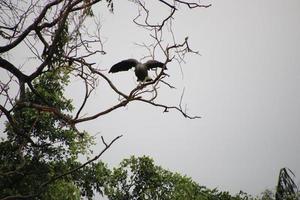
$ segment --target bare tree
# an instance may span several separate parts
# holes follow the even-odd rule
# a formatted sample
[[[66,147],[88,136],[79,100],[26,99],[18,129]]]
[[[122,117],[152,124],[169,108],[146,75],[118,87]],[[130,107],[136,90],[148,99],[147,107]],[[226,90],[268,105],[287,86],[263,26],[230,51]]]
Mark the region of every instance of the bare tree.
[[[155,101],[159,95],[158,89],[161,84],[167,85],[170,89],[175,88],[166,80],[168,76],[163,67],[156,72],[156,76],[152,81],[139,84],[128,93],[122,92],[108,76],[108,72],[90,61],[94,55],[102,56],[106,54],[101,37],[101,25],[93,14],[93,7],[97,4],[107,4],[108,9],[113,12],[115,3],[111,0],[53,0],[49,1],[35,0],[27,1],[1,0],[0,5],[0,69],[1,73],[0,86],[0,117],[8,121],[13,133],[21,137],[26,141],[23,145],[30,145],[36,148],[44,148],[31,133],[25,134],[20,130],[19,124],[14,115],[17,110],[32,109],[39,113],[49,114],[59,121],[61,127],[68,127],[76,131],[81,138],[81,132],[77,130],[76,124],[93,120],[109,113],[132,102],[143,102],[163,109],[163,111],[176,110],[185,117],[192,119],[199,118],[199,116],[190,116],[181,105],[182,96],[179,105],[166,105]],[[152,20],[152,11],[148,9],[148,1],[136,0],[128,3],[134,3],[138,8],[137,14],[132,22],[148,31],[153,43],[149,44],[139,44],[142,48],[146,48],[149,52],[148,57],[154,58],[156,52],[160,51],[165,56],[164,65],[174,60],[181,63],[187,53],[198,53],[190,48],[188,37],[184,38],[181,42],[176,41],[173,33],[172,24],[175,14],[183,7],[190,9],[207,8],[212,5],[204,5],[197,1],[188,1],[174,0],[170,1],[160,0],[153,2],[167,8],[168,13],[164,13],[158,21]],[[82,95],[83,101],[73,114],[56,107],[34,84],[43,74],[58,70],[62,70],[74,79],[82,80],[85,91]],[[114,105],[86,116],[81,114],[87,104],[90,95],[95,89],[99,80],[104,81],[118,97]],[[85,163],[60,175],[56,175],[41,185],[45,186],[55,180],[82,168],[100,157],[101,153],[99,155]],[[91,34],[85,25],[87,19],[93,19],[95,30]],[[38,102],[29,100],[26,96],[26,90],[40,98]],[[26,59],[20,62],[16,52],[26,52]],[[174,38],[171,43],[164,42],[165,34]],[[36,193],[17,197],[20,198],[30,198],[39,193]],[[107,144],[103,138],[104,151],[108,149],[112,143]],[[2,199],[13,199],[17,196],[9,196]],[[6,176],[9,172],[1,171],[2,176]],[[35,127],[37,123],[32,123],[30,131]],[[112,142],[120,138],[116,137]]]

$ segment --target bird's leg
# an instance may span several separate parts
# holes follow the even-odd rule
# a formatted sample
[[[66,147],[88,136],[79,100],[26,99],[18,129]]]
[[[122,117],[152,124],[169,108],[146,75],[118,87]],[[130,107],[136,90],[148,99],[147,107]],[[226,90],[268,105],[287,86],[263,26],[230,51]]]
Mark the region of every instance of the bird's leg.
[[[150,82],[154,80],[148,76],[147,76],[143,82]]]

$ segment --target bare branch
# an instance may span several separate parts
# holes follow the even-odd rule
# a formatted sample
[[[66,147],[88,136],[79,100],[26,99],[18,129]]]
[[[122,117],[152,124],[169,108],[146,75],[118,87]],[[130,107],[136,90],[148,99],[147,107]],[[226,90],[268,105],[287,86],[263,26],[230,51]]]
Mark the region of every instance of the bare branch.
[[[108,145],[105,141],[103,135],[102,137],[101,135],[101,139],[103,143],[105,146],[106,148]]]
[[[91,116],[83,118],[75,119],[70,122],[73,124],[79,123],[92,120],[109,113],[117,109],[118,108],[126,106],[129,102],[129,101],[133,101],[131,100],[125,100],[105,110]]]
[[[8,71],[18,78],[19,80],[26,81],[28,77],[24,74],[16,67],[13,64],[6,60],[1,57],[0,58],[0,67]]]
[[[161,2],[171,8],[177,10],[176,7],[163,0],[158,0]]]
[[[208,8],[213,5],[211,4],[205,5],[197,3],[189,2],[178,0],[174,0],[174,1],[179,3],[184,4],[190,8],[192,9],[195,8]]]
[[[144,102],[150,104],[154,106],[163,108],[165,110],[162,112],[169,112],[169,110],[176,110],[180,112],[185,118],[194,119],[198,119],[202,117],[198,116],[192,116],[188,114],[181,109],[176,106],[169,106],[157,103],[140,98],[138,99],[136,99],[136,100]]]
[[[37,27],[37,26],[42,20],[46,14],[48,10],[49,9],[53,6],[58,4],[63,0],[56,0],[49,3],[47,4],[42,11],[39,16],[35,19],[34,23],[27,27],[22,34],[18,36],[16,40],[15,40],[9,44],[5,46],[1,46],[0,49],[0,53],[2,53],[8,51],[18,45],[29,33]]]
[[[12,126],[15,126],[15,122],[9,111],[4,107],[1,105],[0,104],[0,109],[1,113],[4,113],[7,119]]]
[[[92,90],[89,91],[88,84],[87,80],[85,79],[84,78],[85,85],[85,89],[86,93],[85,91],[85,96],[81,105],[78,111],[77,111],[76,115],[74,119],[78,119],[78,118],[80,114],[80,113],[84,107],[86,103],[88,98],[89,98],[90,95]]]

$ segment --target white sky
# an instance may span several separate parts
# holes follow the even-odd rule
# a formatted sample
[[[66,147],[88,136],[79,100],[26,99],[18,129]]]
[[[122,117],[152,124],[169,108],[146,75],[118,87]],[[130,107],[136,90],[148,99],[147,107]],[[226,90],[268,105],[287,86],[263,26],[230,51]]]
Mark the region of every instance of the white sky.
[[[300,55],[300,1],[296,0],[254,0],[250,1],[240,0],[215,0],[211,8],[188,11],[184,9],[175,16],[174,32],[179,43],[185,36],[189,36],[191,46],[203,56],[188,56],[183,66],[183,78],[179,67],[175,62],[168,65],[169,82],[176,86],[178,90],[171,90],[163,86],[159,94],[159,101],[171,105],[178,104],[182,90],[185,88],[184,103],[188,104],[188,113],[202,116],[202,119],[188,120],[176,112],[162,113],[163,110],[140,103],[134,103],[93,121],[81,124],[81,127],[95,134],[100,132],[95,152],[99,152],[102,148],[100,134],[108,140],[120,134],[124,135],[102,158],[112,166],[116,166],[122,159],[134,155],[148,155],[154,158],[155,162],[164,168],[190,176],[201,185],[237,193],[241,190],[255,195],[266,189],[275,187],[280,167],[288,167],[294,171],[299,183],[300,175],[300,133]],[[130,22],[137,12],[136,6],[128,1],[115,1],[115,13],[111,14],[101,9],[103,33],[107,55],[98,57],[93,60],[99,66],[106,69],[118,61],[132,57],[139,59],[148,53],[143,48],[136,46],[134,42],[146,42],[149,35]],[[104,82],[100,81],[99,86],[84,112],[91,115],[105,108],[106,104],[111,104],[117,100],[107,88],[101,87]],[[121,90],[128,91],[135,86],[135,78],[133,72],[108,75]],[[81,102],[83,87],[76,81],[66,94],[73,97],[75,105]],[[157,58],[164,58],[158,52]]]

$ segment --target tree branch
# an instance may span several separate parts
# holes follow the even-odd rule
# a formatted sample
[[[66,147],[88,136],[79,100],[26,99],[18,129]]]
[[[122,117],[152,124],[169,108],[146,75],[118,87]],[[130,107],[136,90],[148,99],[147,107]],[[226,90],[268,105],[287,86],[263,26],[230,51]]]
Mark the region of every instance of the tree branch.
[[[16,67],[11,63],[10,62],[6,60],[1,57],[0,58],[0,67],[8,71],[18,78],[19,81],[21,81],[25,82],[28,78],[28,76],[23,73]]]
[[[169,112],[170,109],[179,111],[185,118],[192,119],[198,119],[202,117],[198,116],[192,116],[188,114],[180,108],[176,106],[169,106],[162,104],[157,103],[147,100],[140,98],[136,99],[134,100],[136,100],[144,102],[154,106],[163,108],[165,110],[162,112]]]
[[[56,5],[63,1],[61,0],[56,0],[52,2],[47,4],[42,11],[39,16],[35,19],[34,23],[33,23],[24,30],[22,34],[18,36],[16,40],[15,40],[9,44],[4,46],[0,46],[0,53],[2,53],[8,51],[13,48],[17,46],[20,42],[22,42],[25,37],[33,30],[35,29],[42,20],[46,14],[49,8],[50,8],[55,5]]]
[[[121,135],[116,137],[108,144],[104,142],[105,147],[104,148],[100,153],[93,158],[84,163],[79,166],[68,171],[60,175],[56,176],[52,178],[48,181],[42,184],[41,183],[41,188],[42,188],[59,179],[73,173],[78,170],[81,169],[87,165],[99,159],[112,145],[115,142],[123,136]],[[103,137],[102,140],[103,141]]]
[[[97,118],[101,116],[109,113],[116,109],[127,105],[131,100],[125,100],[107,109],[96,114],[89,117],[81,118],[72,120],[71,123],[74,124],[80,123],[83,122],[92,120]]]
[[[40,111],[52,113],[58,117],[66,122],[66,123],[71,124],[72,120],[70,117],[64,114],[60,111],[57,108],[43,105],[37,104],[30,102],[24,102],[20,101],[22,102],[17,102],[17,106],[20,108],[25,107],[33,108]]]
[[[178,0],[174,0],[174,1],[179,3],[184,4],[190,8],[190,9],[197,8],[208,8],[213,5],[211,4],[205,5],[197,3],[189,2]]]

